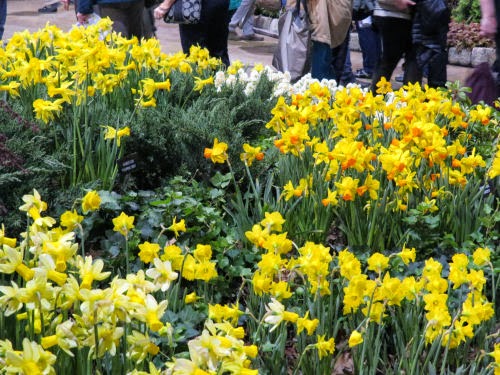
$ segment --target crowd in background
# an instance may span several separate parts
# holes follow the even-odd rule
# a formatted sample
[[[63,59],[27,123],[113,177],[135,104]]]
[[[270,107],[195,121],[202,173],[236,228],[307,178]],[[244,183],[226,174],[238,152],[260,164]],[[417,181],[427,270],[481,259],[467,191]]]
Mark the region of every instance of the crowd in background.
[[[371,89],[376,92],[378,82],[383,78],[390,80],[400,60],[404,58],[403,75],[399,78],[404,84],[421,82],[424,74],[430,87],[443,87],[447,80],[446,72],[447,56],[446,39],[450,14],[449,10],[441,15],[439,20],[431,25],[427,21],[433,17],[432,8],[425,5],[430,2],[447,4],[445,0],[377,0],[372,14],[363,19],[352,21],[352,0],[297,0],[306,2],[311,28],[311,74],[314,79],[334,79],[343,84],[354,82],[358,79],[371,79]],[[254,27],[254,15],[256,8],[256,0],[202,0],[201,20],[195,24],[179,24],[182,49],[187,54],[191,45],[199,45],[208,49],[212,56],[219,57],[226,66],[230,64],[228,49],[228,40],[260,41],[264,38],[255,34]],[[155,20],[161,20],[176,0],[164,0],[150,8],[145,7],[145,0],[62,0],[65,10],[74,1],[76,20],[84,25],[95,12],[102,17],[110,17],[113,21],[113,29],[127,37],[151,37],[155,35]],[[483,35],[494,39],[499,46],[500,0],[480,0],[482,13],[481,30]],[[350,32],[354,26],[357,31],[363,58],[363,67],[352,73],[349,50]],[[0,38],[2,38],[7,14],[7,0],[0,0]],[[493,66],[493,71],[500,72],[500,55],[497,47],[497,60]],[[52,5],[38,10],[44,12],[55,11]],[[295,0],[288,0],[283,6],[289,7],[294,6]]]

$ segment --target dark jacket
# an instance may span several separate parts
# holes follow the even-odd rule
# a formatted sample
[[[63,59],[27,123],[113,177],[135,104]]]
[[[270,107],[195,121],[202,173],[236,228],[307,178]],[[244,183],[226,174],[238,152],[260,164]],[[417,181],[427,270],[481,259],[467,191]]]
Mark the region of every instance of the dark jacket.
[[[90,14],[94,12],[93,7],[93,5],[116,4],[119,3],[131,3],[136,2],[133,0],[79,0],[77,3],[77,10],[79,13],[86,14]],[[136,1],[140,1],[141,0],[136,0]]]
[[[415,11],[413,22],[412,35],[413,42],[417,47],[417,60],[420,66],[424,65],[432,59],[434,55],[446,49],[447,43],[447,34],[449,29],[450,15],[450,11],[445,0],[416,0]]]

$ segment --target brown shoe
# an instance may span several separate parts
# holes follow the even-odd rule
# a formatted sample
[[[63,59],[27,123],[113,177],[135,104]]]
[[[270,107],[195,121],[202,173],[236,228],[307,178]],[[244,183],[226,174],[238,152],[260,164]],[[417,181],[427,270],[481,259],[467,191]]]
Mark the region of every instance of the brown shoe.
[[[228,40],[238,41],[242,39],[242,37],[235,31],[229,31],[228,38]]]
[[[243,35],[239,38],[242,40],[251,41],[263,41],[264,39],[264,38],[255,34],[251,34],[249,35]]]

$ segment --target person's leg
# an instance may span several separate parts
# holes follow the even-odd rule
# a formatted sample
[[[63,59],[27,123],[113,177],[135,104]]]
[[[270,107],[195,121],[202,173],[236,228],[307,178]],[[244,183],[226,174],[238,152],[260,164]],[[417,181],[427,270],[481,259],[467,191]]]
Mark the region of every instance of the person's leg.
[[[328,44],[320,42],[314,41],[312,42],[311,61],[311,77],[319,80],[324,79],[335,79],[335,75],[334,73],[332,64],[333,60],[332,54],[332,50]]]
[[[352,68],[350,58],[350,32],[351,30],[350,27],[343,42],[332,50],[332,65],[335,77],[338,83],[345,85],[345,84],[355,82],[355,78],[352,72]]]
[[[380,35],[381,39],[381,53],[377,67],[372,77],[372,90],[376,92],[376,85],[382,77],[389,81],[399,61],[405,52],[409,52],[408,44],[412,44],[411,37],[411,21],[392,17],[379,17],[375,16],[373,20],[374,24]],[[412,61],[416,60],[415,56],[405,56],[411,66],[411,75],[413,75],[414,66]],[[405,72],[409,68],[405,66]]]
[[[361,22],[357,22],[357,27],[359,42],[362,54],[363,65],[363,69],[367,74],[371,76],[375,68],[380,55],[381,45],[380,41],[380,37],[373,27],[372,25],[363,25]]]
[[[126,25],[128,16],[127,18],[126,12],[121,4],[105,4],[103,5],[99,5],[99,13],[102,18],[109,17],[113,23],[112,27],[114,32],[122,34],[121,35],[126,38],[129,38],[128,30]]]
[[[417,46],[413,43],[412,32],[412,22],[403,20],[400,27],[401,37],[401,42],[404,43],[404,63],[403,84],[412,83],[422,83],[422,66],[418,64],[417,55]]]
[[[181,44],[184,53],[189,54],[190,47],[198,45],[205,48],[207,44],[206,39],[206,34],[204,25],[201,22],[197,24],[179,24],[179,28]],[[202,12],[202,18],[203,16],[203,10]]]
[[[255,8],[255,0],[243,0],[233,15],[229,24],[229,31],[235,31],[237,27],[242,27],[251,14],[253,15]],[[253,28],[253,23],[252,26]]]
[[[113,22],[113,30],[125,37],[130,38],[134,36],[142,38],[144,33],[143,28],[143,20],[144,0],[136,0],[124,3],[118,3],[102,4],[99,6],[99,10],[101,17],[109,17]]]
[[[156,29],[154,16],[153,12],[155,7],[151,7],[147,8],[145,7],[143,13],[144,38],[151,38],[155,37],[156,33]]]
[[[447,80],[447,74],[448,52],[446,46],[448,29],[448,25],[444,25],[439,32],[440,39],[441,49],[439,53],[433,57],[427,66],[427,73],[428,83],[429,87],[437,88],[438,87],[445,87]]]
[[[230,64],[227,45],[228,35],[228,14],[229,0],[203,0],[202,5],[202,12],[199,24],[180,24],[179,26],[181,43],[184,53],[189,53],[190,46],[198,45],[209,50],[210,56],[221,58],[222,62],[227,66]]]
[[[229,0],[209,0],[205,2],[210,4],[207,8],[207,47],[211,56],[220,58],[225,66],[230,66],[230,61],[228,51],[228,39],[229,29],[227,21],[229,9]]]
[[[144,37],[144,21],[143,14],[145,9],[144,4],[144,0],[135,1],[130,3],[126,11],[128,17],[127,24],[127,30],[130,37],[136,36],[139,40]]]
[[[2,40],[4,32],[5,22],[6,22],[7,8],[7,0],[0,0],[0,40]]]

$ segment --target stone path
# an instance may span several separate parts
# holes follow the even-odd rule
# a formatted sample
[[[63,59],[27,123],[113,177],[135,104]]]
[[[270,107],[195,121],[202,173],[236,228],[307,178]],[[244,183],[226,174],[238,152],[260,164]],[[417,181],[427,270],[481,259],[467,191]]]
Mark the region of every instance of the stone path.
[[[8,0],[7,20],[5,28],[4,39],[8,39],[16,32],[27,30],[32,32],[44,27],[48,23],[53,24],[66,31],[70,29],[76,20],[73,5],[68,11],[64,11],[61,5],[56,13],[39,13],[38,9],[50,2],[46,0]],[[250,41],[229,41],[229,52],[231,60],[239,60],[245,63],[261,63],[266,65],[270,65],[272,60],[272,55],[277,42],[275,38],[264,35],[264,40],[260,42]],[[166,24],[162,21],[157,21],[157,36],[165,53],[173,53],[181,50],[178,30],[178,26]],[[448,65],[448,80],[464,82],[466,78],[471,72],[472,68],[453,65]],[[353,70],[361,68],[362,64],[361,53],[352,51],[351,56]],[[395,75],[401,72],[400,66],[396,71]]]

